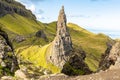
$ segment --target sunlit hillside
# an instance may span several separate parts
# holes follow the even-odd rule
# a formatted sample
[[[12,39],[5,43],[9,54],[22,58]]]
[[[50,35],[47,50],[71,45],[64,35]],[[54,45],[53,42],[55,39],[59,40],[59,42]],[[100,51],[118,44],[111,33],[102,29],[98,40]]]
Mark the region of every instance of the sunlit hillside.
[[[26,46],[31,45],[29,46],[39,45],[43,46],[47,44],[53,40],[55,36],[56,32],[56,22],[54,22],[47,24],[43,24],[43,23],[32,20],[29,19],[16,14],[12,15],[7,15],[1,18],[0,19],[0,23],[2,28],[7,31],[8,35],[10,35],[10,37],[11,39],[18,35],[22,35],[25,36],[26,40],[22,42],[19,43],[13,42],[14,43],[14,47],[17,48]],[[82,46],[83,50],[87,53],[87,56],[86,61],[90,68],[91,69],[95,71],[97,69],[99,60],[100,60],[100,55],[105,52],[106,46],[106,42],[109,41],[109,38],[106,36],[102,34],[95,34],[88,31],[83,28],[82,28],[77,25],[70,23],[68,23],[69,32],[70,32],[72,38],[73,44],[73,46],[77,49],[81,48]],[[43,39],[42,38],[38,38],[34,36],[35,34],[38,30],[43,30],[47,36],[48,40],[48,42],[47,42]],[[27,36],[31,35],[34,37],[29,37]],[[33,54],[34,54],[34,52],[30,53]],[[25,53],[24,51],[23,53]],[[39,55],[38,53],[37,55]]]
[[[29,54],[27,57],[25,56],[29,51],[31,48],[33,51],[36,45],[43,46],[50,43],[54,39],[56,32],[56,22],[51,22],[53,23],[46,24],[36,21],[26,18],[16,14],[13,15],[7,15],[1,18],[0,17],[0,22],[2,29],[6,30],[9,36],[10,35],[11,35],[10,38],[11,39],[18,35],[23,35],[26,39],[25,41],[18,43],[13,41],[14,46],[16,49],[24,47],[30,45],[28,46],[32,46],[27,49],[23,50],[20,54],[23,54],[23,56],[25,59],[29,57],[30,61],[31,59],[31,55],[35,53],[33,52],[32,51],[30,56]],[[66,24],[68,25],[69,31],[71,35],[73,43],[73,47],[77,49],[77,50],[82,47],[82,48],[87,54],[86,62],[93,71],[95,71],[97,69],[99,60],[100,60],[101,54],[104,53],[104,52],[106,48],[106,42],[110,41],[109,40],[109,37],[102,34],[95,34],[86,30],[83,28],[78,26],[78,25],[70,23]],[[44,39],[36,37],[35,34],[38,30],[43,30],[47,36],[48,39],[47,43]],[[38,55],[41,53],[39,51],[35,54],[37,55]],[[39,54],[37,54],[37,53],[39,52]],[[40,59],[39,57],[38,61]],[[11,24],[12,23],[14,24]]]

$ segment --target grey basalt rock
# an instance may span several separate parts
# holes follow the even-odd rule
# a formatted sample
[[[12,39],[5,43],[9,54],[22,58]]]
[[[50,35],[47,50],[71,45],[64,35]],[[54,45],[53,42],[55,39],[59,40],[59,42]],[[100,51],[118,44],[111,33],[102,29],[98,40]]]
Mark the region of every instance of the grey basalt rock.
[[[66,16],[64,11],[64,7],[62,5],[62,9],[60,11],[57,23],[57,31],[56,36],[52,44],[52,47],[51,54],[48,58],[49,61],[55,65],[60,68],[63,68],[63,66],[69,59],[72,52],[73,51],[71,38],[66,24],[67,20],[66,21]]]

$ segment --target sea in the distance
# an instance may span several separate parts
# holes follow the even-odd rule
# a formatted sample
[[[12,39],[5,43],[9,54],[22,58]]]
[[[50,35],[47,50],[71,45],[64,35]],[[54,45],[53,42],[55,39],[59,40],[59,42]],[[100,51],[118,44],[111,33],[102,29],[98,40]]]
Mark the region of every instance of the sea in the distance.
[[[99,30],[87,29],[94,33],[99,34],[97,33],[101,33],[105,34],[114,39],[120,39],[120,31],[116,31],[108,30]]]

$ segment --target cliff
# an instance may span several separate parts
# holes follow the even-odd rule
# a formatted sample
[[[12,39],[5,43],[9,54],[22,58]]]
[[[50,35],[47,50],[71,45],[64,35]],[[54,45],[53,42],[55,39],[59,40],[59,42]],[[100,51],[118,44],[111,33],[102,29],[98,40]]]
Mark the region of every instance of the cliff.
[[[14,14],[15,13],[25,17],[30,18],[35,20],[36,19],[35,15],[33,15],[31,11],[26,9],[25,6],[24,7],[21,3],[14,1],[16,0],[0,0],[0,17],[5,16],[7,14]]]

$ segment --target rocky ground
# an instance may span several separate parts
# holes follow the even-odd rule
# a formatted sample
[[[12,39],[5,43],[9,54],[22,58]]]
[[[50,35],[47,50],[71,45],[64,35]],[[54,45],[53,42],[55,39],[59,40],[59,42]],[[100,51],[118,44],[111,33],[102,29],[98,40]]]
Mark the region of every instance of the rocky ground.
[[[70,77],[62,74],[54,75],[48,76],[44,76],[39,79],[40,80],[120,80],[120,70],[119,69],[116,69],[112,70],[101,71],[98,73],[94,73],[89,75],[79,76]]]
[[[98,73],[94,73],[89,75],[85,75],[81,76],[83,75],[79,76],[72,76],[70,77],[63,74],[58,74],[46,75],[42,76],[38,79],[30,78],[32,79],[28,78],[25,77],[23,75],[22,78],[13,78],[9,76],[5,76],[0,79],[1,80],[120,80],[120,70],[118,69],[114,69],[112,70],[101,71]]]

